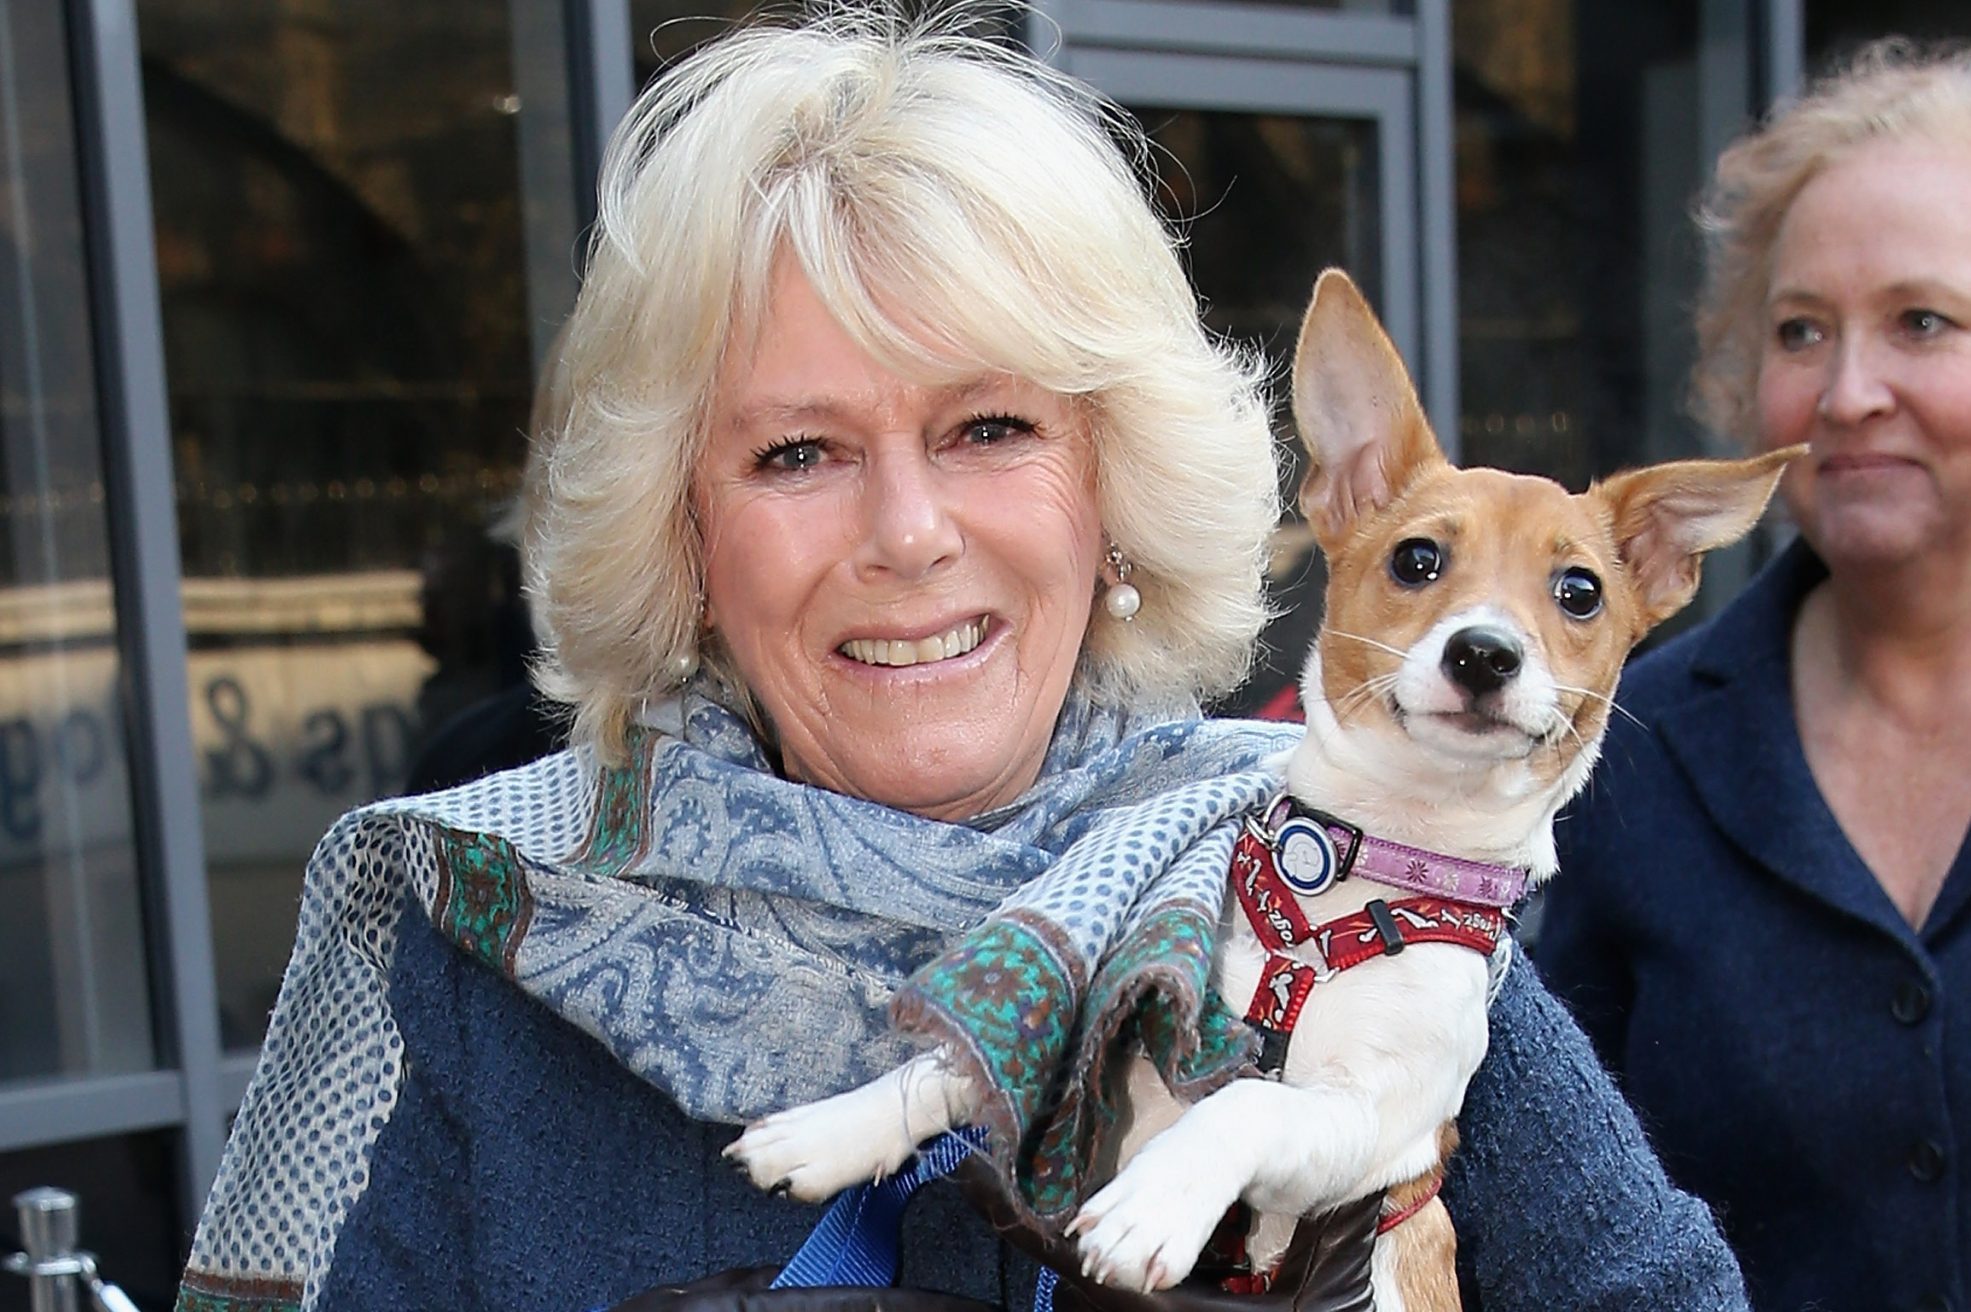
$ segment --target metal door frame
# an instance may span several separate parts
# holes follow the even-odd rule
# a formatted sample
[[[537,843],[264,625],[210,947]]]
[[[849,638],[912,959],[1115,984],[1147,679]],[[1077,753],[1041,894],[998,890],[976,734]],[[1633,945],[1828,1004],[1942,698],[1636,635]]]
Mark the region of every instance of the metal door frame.
[[[1456,254],[1450,89],[1449,0],[1419,0],[1414,17],[1308,10],[1282,5],[1155,0],[1053,0],[1029,26],[1029,44],[1054,63],[1120,102],[1366,121],[1374,125],[1378,158],[1381,313],[1392,338],[1414,373],[1426,408],[1453,458],[1458,444]]]

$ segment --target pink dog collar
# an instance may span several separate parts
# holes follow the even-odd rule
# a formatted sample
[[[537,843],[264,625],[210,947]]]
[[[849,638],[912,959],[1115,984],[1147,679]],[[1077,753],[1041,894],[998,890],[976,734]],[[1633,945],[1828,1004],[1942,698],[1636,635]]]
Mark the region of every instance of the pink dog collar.
[[[1266,810],[1266,837],[1281,875],[1296,892],[1309,895],[1320,893],[1351,874],[1407,891],[1503,908],[1515,904],[1524,893],[1528,876],[1523,869],[1464,860],[1365,834],[1362,829],[1323,812],[1304,806],[1284,792]]]

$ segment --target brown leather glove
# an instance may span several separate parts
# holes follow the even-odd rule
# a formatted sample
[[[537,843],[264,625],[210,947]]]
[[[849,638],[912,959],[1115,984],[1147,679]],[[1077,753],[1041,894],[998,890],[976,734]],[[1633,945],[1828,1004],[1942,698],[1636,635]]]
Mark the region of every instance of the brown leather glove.
[[[1060,1274],[1054,1299],[1056,1312],[1371,1312],[1371,1256],[1382,1200],[1380,1193],[1299,1223],[1270,1291],[1259,1294],[1233,1294],[1195,1277],[1170,1290],[1147,1294],[1101,1285],[1080,1275],[1081,1257],[1069,1240],[1035,1231],[1021,1220],[996,1172],[975,1154],[960,1164],[952,1174],[968,1201],[1005,1240]]]
[[[1104,1286],[1080,1276],[1080,1256],[1070,1241],[1034,1230],[1020,1219],[994,1169],[973,1154],[951,1173],[967,1200],[991,1225],[1000,1238],[1059,1273],[1054,1302],[1055,1312],[1371,1312],[1370,1261],[1382,1199],[1378,1194],[1300,1223],[1268,1293],[1232,1294],[1196,1277],[1173,1289],[1146,1294]],[[767,1288],[779,1268],[755,1267],[726,1271],[683,1285],[657,1287],[616,1306],[611,1312],[1001,1312],[982,1301],[923,1290],[876,1287]]]
[[[1002,1312],[994,1306],[977,1300],[923,1290],[885,1287],[829,1287],[768,1289],[779,1269],[775,1267],[752,1267],[724,1271],[687,1284],[654,1288],[617,1305],[610,1312]]]

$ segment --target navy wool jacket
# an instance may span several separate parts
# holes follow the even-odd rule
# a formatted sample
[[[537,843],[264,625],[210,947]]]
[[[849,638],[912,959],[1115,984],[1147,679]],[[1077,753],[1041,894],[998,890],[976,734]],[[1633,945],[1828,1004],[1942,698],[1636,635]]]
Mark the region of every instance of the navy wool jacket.
[[[1634,719],[1617,715],[1593,781],[1559,823],[1560,874],[1550,889],[1536,959],[1551,985],[1569,1003],[1633,1103],[1673,1179],[1712,1203],[1741,1260],[1753,1305],[1765,1312],[1971,1309],[1971,1194],[1964,1156],[1971,1124],[1971,859],[1962,848],[1922,929],[1910,928],[1848,841],[1811,777],[1792,710],[1788,647],[1794,615],[1826,568],[1797,542],[1717,618],[1631,665],[1617,698]]]

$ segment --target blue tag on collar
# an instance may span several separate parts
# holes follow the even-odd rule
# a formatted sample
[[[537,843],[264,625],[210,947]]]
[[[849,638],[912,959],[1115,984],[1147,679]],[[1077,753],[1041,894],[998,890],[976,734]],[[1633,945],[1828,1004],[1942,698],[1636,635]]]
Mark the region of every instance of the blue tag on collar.
[[[1276,867],[1289,886],[1300,894],[1315,895],[1325,891],[1335,883],[1340,869],[1340,855],[1332,838],[1324,825],[1304,815],[1294,815],[1279,825],[1272,842]]]

